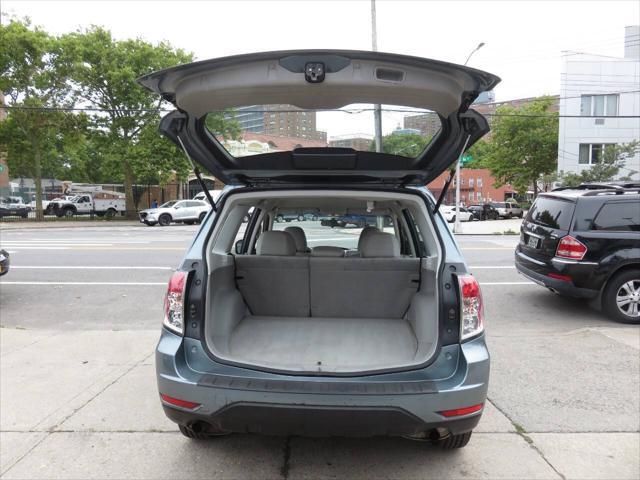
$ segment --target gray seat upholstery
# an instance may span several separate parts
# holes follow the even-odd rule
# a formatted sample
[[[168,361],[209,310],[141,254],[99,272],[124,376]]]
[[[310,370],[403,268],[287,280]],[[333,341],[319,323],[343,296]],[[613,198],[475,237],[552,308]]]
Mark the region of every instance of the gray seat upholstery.
[[[290,234],[294,238],[296,249],[297,255],[309,255],[309,250],[307,243],[306,236],[304,230],[300,227],[295,226],[285,227],[284,231]]]
[[[289,233],[282,231],[264,231],[258,240],[256,247],[257,255],[235,255],[236,273],[236,281],[239,289],[251,313],[255,315],[288,316],[310,316],[309,270],[308,257],[295,256],[296,252],[294,239]]]
[[[371,234],[375,232],[380,232],[380,231],[377,227],[371,226],[367,226],[361,231],[358,242],[358,248],[357,246],[359,253],[361,250],[362,242]]]
[[[371,232],[365,239],[362,246],[363,257],[325,258],[313,256],[309,259],[310,267],[311,315],[315,317],[393,318],[402,318],[419,286],[420,258],[400,258],[398,242],[394,235],[380,232]]]
[[[311,256],[316,257],[345,257],[345,249],[340,247],[330,246],[316,246],[311,251]]]

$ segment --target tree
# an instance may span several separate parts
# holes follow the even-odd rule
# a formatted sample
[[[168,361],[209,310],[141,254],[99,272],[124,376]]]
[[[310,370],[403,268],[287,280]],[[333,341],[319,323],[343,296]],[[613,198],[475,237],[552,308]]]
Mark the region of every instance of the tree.
[[[118,41],[114,39],[110,32],[100,27],[93,27],[84,31],[73,32],[62,37],[65,53],[74,64],[73,73],[74,89],[79,98],[99,110],[92,114],[94,141],[101,146],[100,156],[105,170],[111,172],[112,181],[123,180],[125,188],[127,216],[135,216],[133,185],[138,179],[158,178],[174,170],[181,176],[185,178],[186,162],[182,153],[167,140],[160,137],[157,132],[162,100],[136,83],[136,79],[143,74],[191,61],[193,56],[164,42],[154,45],[139,39]]]
[[[471,157],[471,160],[464,165],[465,168],[484,168],[484,163],[489,153],[491,148],[490,141],[481,140],[476,143],[470,148],[466,151],[464,155]]]
[[[78,130],[81,119],[63,110],[73,106],[73,101],[70,97],[68,81],[70,66],[64,58],[58,39],[49,35],[38,27],[32,27],[29,20],[11,19],[7,25],[0,25],[0,88],[5,94],[10,108],[6,120],[0,123],[0,139],[7,153],[9,166],[16,173],[34,178],[36,193],[36,218],[42,219],[42,181],[43,171],[51,173],[61,168],[66,135]]]
[[[487,142],[488,148],[482,164],[489,169],[496,180],[496,187],[509,183],[521,194],[525,194],[529,187],[533,187],[534,195],[537,195],[539,182],[543,176],[553,173],[557,167],[558,119],[556,112],[550,112],[549,109],[553,102],[552,98],[542,97],[518,109],[508,106],[499,107],[495,112],[499,115],[494,122],[491,141]]]
[[[399,134],[391,133],[391,134],[384,136],[382,140],[383,152],[385,153],[403,156],[413,158],[417,157],[425,148],[430,141],[430,137],[426,137],[419,134]],[[371,142],[370,151],[375,151],[375,142]]]
[[[611,181],[617,177],[621,169],[625,168],[626,160],[632,158],[640,152],[640,143],[637,139],[626,144],[612,145],[607,145],[604,149],[601,160],[590,168],[583,170],[579,173],[569,172],[561,172],[559,176],[560,183],[564,186],[576,186],[582,183]],[[637,171],[628,170],[627,175],[623,176],[622,179],[629,179]]]

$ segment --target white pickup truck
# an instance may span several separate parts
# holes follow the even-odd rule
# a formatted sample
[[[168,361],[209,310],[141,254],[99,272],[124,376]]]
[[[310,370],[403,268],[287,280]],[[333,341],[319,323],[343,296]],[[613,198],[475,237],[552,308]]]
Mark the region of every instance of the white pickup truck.
[[[99,216],[104,216],[108,218],[112,218],[119,214],[123,214],[126,209],[126,204],[125,195],[119,192],[103,191],[98,191],[89,193],[79,193],[70,199],[59,200],[51,201],[48,206],[48,211],[59,217],[68,216],[82,215],[94,213]]]

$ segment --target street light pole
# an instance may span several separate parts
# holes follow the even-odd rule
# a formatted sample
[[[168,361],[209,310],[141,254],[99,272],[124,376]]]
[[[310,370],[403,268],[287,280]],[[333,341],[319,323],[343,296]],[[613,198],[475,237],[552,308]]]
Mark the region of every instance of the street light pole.
[[[460,213],[459,209],[460,201],[460,194],[461,172],[461,163],[462,157],[464,153],[464,149],[461,151],[457,161],[456,176],[456,186],[455,209],[455,220],[453,229],[454,233],[460,233]],[[473,54],[485,45],[485,43],[481,41],[476,48],[471,51],[464,63],[465,67],[473,55]]]
[[[381,104],[374,104],[374,115],[375,137],[375,144],[376,152],[382,152],[382,129],[381,108]],[[377,33],[375,0],[371,0],[371,12],[372,34],[372,51],[376,52],[378,50],[377,45]]]

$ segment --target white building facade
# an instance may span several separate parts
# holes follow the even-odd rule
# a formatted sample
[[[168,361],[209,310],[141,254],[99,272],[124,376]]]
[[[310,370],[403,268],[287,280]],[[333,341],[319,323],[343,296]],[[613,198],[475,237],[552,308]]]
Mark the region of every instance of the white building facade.
[[[604,151],[612,145],[628,143],[635,140],[640,140],[640,26],[626,27],[625,36],[625,56],[620,58],[573,52],[564,52],[562,61],[558,150],[558,172],[572,172],[577,173],[590,168],[601,159]],[[619,173],[620,177],[631,175],[634,180],[640,180],[640,153],[632,158],[628,158],[624,167]]]

